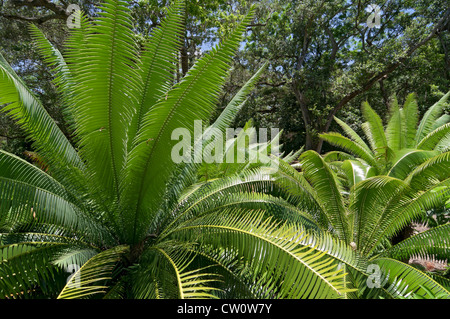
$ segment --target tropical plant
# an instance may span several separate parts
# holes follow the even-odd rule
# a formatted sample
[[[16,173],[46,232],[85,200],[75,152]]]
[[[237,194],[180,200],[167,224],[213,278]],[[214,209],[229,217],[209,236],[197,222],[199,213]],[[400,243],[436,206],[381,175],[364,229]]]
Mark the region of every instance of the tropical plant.
[[[439,101],[429,108],[419,122],[416,98],[413,93],[408,96],[402,108],[399,107],[396,98],[392,99],[390,114],[385,127],[381,118],[370,106],[367,102],[363,103],[361,108],[365,121],[362,126],[366,140],[370,145],[347,124],[335,116],[335,120],[343,130],[347,136],[334,132],[324,133],[319,136],[325,141],[348,152],[345,154],[339,151],[331,151],[324,157],[330,162],[338,160],[342,163],[342,169],[349,178],[352,185],[358,181],[374,175],[385,175],[403,179],[416,167],[428,159],[441,153],[449,150],[450,142],[450,116],[443,113],[447,100],[450,95],[450,90]]]
[[[80,13],[80,28],[72,29],[64,54],[57,50],[35,26],[30,26],[38,48],[56,73],[55,83],[62,96],[71,134],[70,141],[48,114],[42,104],[17,75],[9,64],[0,55],[0,102],[9,114],[18,121],[30,138],[46,170],[4,151],[0,151],[0,298],[7,298],[190,298],[201,297],[334,298],[345,296],[351,290],[346,284],[343,264],[365,271],[354,251],[326,233],[320,232],[316,221],[305,212],[275,196],[273,177],[267,167],[250,168],[212,181],[198,183],[198,164],[192,163],[176,164],[171,157],[171,133],[177,128],[185,128],[192,134],[195,120],[207,120],[214,107],[234,51],[239,47],[241,36],[251,18],[251,12],[210,52],[196,62],[180,82],[173,83],[183,19],[184,1],[175,1],[164,20],[141,50],[137,45],[127,3],[117,0],[107,0],[92,23]],[[212,126],[222,129],[229,125],[244,101],[252,80],[232,101]]]
[[[450,279],[442,267],[437,267],[431,262],[428,268],[422,269],[408,262],[411,258],[435,261],[442,261],[445,266],[450,252],[450,224],[441,225],[411,237],[394,245],[390,244],[390,239],[414,218],[424,215],[428,209],[442,205],[449,194],[450,172],[448,168],[450,164],[450,151],[427,160],[414,169],[404,180],[385,175],[370,177],[353,184],[348,193],[330,164],[315,151],[308,151],[299,156],[300,172],[280,159],[280,170],[276,175],[276,184],[286,191],[282,196],[293,205],[309,214],[316,221],[323,232],[329,232],[334,237],[353,249],[360,259],[359,268],[349,263],[344,265],[347,273],[346,285],[358,290],[347,295],[351,298],[408,298],[440,296],[450,298]]]

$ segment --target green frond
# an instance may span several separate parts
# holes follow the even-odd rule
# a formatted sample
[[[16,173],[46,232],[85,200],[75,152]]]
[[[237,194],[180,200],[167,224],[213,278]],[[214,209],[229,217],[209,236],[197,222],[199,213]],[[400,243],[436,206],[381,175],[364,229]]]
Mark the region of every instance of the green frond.
[[[417,100],[415,94],[411,92],[407,97],[403,107],[403,110],[405,122],[404,132],[405,136],[405,143],[404,147],[409,148],[415,146],[415,137],[417,129],[419,118],[419,113]]]
[[[389,210],[386,209],[392,205],[397,204],[402,198],[404,189],[408,186],[403,181],[387,176],[376,176],[365,180],[356,185],[352,190],[351,201],[349,205],[350,210],[353,216],[354,226],[353,232],[356,238],[353,240],[356,244],[358,250],[365,254],[367,254],[373,246],[375,241],[378,239],[377,234],[382,229],[381,225],[382,221],[388,219]]]
[[[314,189],[305,178],[303,172],[299,172],[288,163],[281,159],[278,162],[278,171],[274,176],[276,185],[280,188],[279,196],[281,197],[293,205],[298,207],[308,212],[319,221],[323,228],[328,228],[327,217],[319,213],[321,211],[320,200]]]
[[[369,141],[371,147],[374,153],[380,156],[385,156],[388,146],[386,137],[382,121],[378,114],[373,110],[367,102],[363,102],[361,108],[364,118],[367,122],[363,126],[364,131]]]
[[[126,137],[127,131],[136,105],[135,92],[139,90],[141,82],[136,65],[137,57],[137,46],[134,36],[130,13],[127,3],[117,0],[110,0],[102,4],[98,17],[85,35],[85,43],[82,49],[68,49],[68,54],[74,62],[70,68],[74,76],[74,88],[72,112],[74,116],[77,137],[81,155],[85,161],[89,172],[91,188],[102,195],[102,200],[111,202],[119,197],[120,174],[124,166],[127,152]]]
[[[378,256],[383,257],[388,257],[401,260],[408,260],[412,255],[421,256],[432,256],[437,259],[447,259],[450,255],[450,224],[445,224],[430,229],[424,232],[420,233],[408,238],[384,251]]]
[[[161,203],[164,189],[174,164],[171,158],[171,134],[177,128],[184,128],[193,133],[194,120],[203,120],[209,116],[215,104],[220,87],[224,83],[230,61],[234,51],[238,48],[242,34],[251,17],[251,12],[243,20],[229,37],[223,41],[207,55],[197,61],[182,80],[169,91],[166,96],[151,108],[144,118],[142,127],[137,137],[136,145],[130,152],[126,166],[123,195],[125,199],[123,206],[123,224],[128,233],[132,234],[129,240],[136,241],[146,231],[139,226],[145,224]]]
[[[349,160],[354,159],[353,155],[340,151],[330,151],[322,155],[323,158],[325,162],[329,163],[333,162]]]
[[[422,190],[415,192],[408,186],[405,190],[405,194],[396,199],[391,201],[384,209],[383,217],[378,223],[378,228],[372,231],[372,242],[369,247],[368,253],[372,252],[381,241],[384,238],[390,238],[394,235],[409,223],[419,216],[424,215],[426,211],[438,207],[442,207],[446,201],[444,196],[447,191],[447,188],[450,184],[450,178],[436,184],[432,187],[428,188],[424,191]]]
[[[157,101],[164,97],[170,89],[173,83],[174,73],[176,70],[178,55],[181,45],[182,38],[185,1],[181,0],[177,0],[170,6],[165,18],[162,20],[161,25],[152,30],[151,38],[145,43],[145,47],[141,55],[141,64],[138,72],[143,82],[142,87],[136,94],[137,102],[136,111],[131,122],[128,133],[128,143],[132,144],[143,123],[143,120],[147,112],[155,105]]]
[[[237,204],[233,198],[234,194],[241,193],[249,193],[253,192],[264,193],[270,191],[273,185],[273,178],[269,175],[265,174],[259,170],[252,170],[239,175],[231,176],[206,183],[196,189],[187,196],[184,197],[173,209],[172,217],[163,234],[171,229],[172,225],[175,225],[190,218],[197,217],[199,213],[206,213],[210,211],[219,209],[225,205]]]
[[[392,150],[396,151],[406,147],[407,143],[406,137],[405,116],[405,110],[399,108],[397,103],[392,103],[390,111],[391,115],[389,120],[386,126],[386,138],[389,146]]]
[[[4,151],[0,149],[0,176],[6,178],[25,183],[54,193],[66,199],[67,200],[77,202],[75,198],[69,193],[65,187],[51,176],[34,165],[17,156]]]
[[[375,169],[372,167],[360,161],[354,160],[345,160],[342,164],[341,168],[345,173],[350,187],[355,185],[360,182],[366,179],[375,175]]]
[[[450,177],[450,172],[448,168],[450,167],[450,152],[446,152],[435,156],[427,160],[418,166],[407,176],[405,180],[413,189],[417,190],[426,189]]]
[[[417,146],[420,149],[431,150],[435,149],[438,144],[443,140],[450,137],[450,122],[439,127],[432,131],[423,138]]]
[[[257,82],[268,66],[268,62],[266,62],[260,68],[241,88],[234,96],[221,113],[210,127],[210,129],[218,129],[222,131],[222,132],[231,125],[234,120],[236,115],[245,103],[248,95],[254,87]],[[208,140],[208,133],[206,131],[202,139]]]
[[[167,298],[172,299],[196,299],[215,298],[214,293],[219,288],[213,287],[215,283],[221,280],[216,274],[210,272],[210,266],[195,267],[193,261],[196,256],[195,251],[188,249],[191,245],[185,246],[168,242],[149,247],[145,257],[149,262],[147,266],[140,266],[141,270],[135,276],[140,284],[143,279],[149,283],[143,285],[139,284],[135,287],[135,297],[139,299],[146,299],[150,298],[155,299]]]
[[[55,255],[53,261],[52,259],[52,264],[59,267],[63,269],[68,269],[70,266],[77,265],[80,267],[86,263],[92,258],[99,253],[99,251],[90,247],[82,247],[78,242],[74,246],[63,250],[59,253]]]
[[[359,135],[347,124],[335,116],[334,119],[344,131],[349,138],[360,146],[366,151],[371,154],[371,151],[369,147]]]
[[[65,167],[68,172],[67,168],[74,169],[83,170],[83,164],[75,149],[54,121],[49,115],[41,103],[25,84],[17,75],[0,53],[0,85],[2,88],[2,94],[0,97],[0,104],[7,104],[2,108],[2,112],[7,112],[25,131],[34,143],[36,148],[46,161],[56,167]]]
[[[351,236],[349,232],[349,227],[344,204],[340,191],[340,187],[336,175],[318,154],[313,151],[307,151],[300,156],[300,162],[305,179],[310,183],[317,195],[318,202],[330,225],[336,231],[339,238],[346,242],[350,240]]]
[[[437,102],[427,110],[419,124],[415,137],[415,145],[419,145],[424,137],[430,133],[435,122],[441,115],[444,108],[446,104],[446,102],[450,95],[450,90]]]
[[[365,161],[370,165],[376,167],[377,163],[373,153],[369,152],[366,148],[346,137],[345,137],[338,133],[332,132],[324,133],[319,135],[321,139],[335,146],[343,149],[360,158]]]
[[[0,246],[0,299],[13,298],[11,299],[26,297],[33,294],[37,291],[46,290],[44,282],[54,282],[57,270],[50,263],[53,255],[65,248],[70,247],[71,243],[57,242],[43,242],[32,242]]]
[[[450,292],[426,274],[411,266],[400,261],[388,258],[378,258],[371,261],[380,267],[386,282],[385,285],[389,284],[391,288],[389,290],[392,295],[396,297],[412,294],[424,297],[430,297],[427,292],[428,289],[433,295],[440,295],[444,294],[447,299],[450,298]]]
[[[206,264],[209,265],[209,271],[215,274],[221,279],[214,283],[218,289],[213,291],[214,295],[221,299],[250,299],[265,298],[264,294],[259,288],[261,287],[260,282],[256,281],[251,270],[242,263],[242,257],[237,252],[215,247],[211,245],[195,245],[191,248],[196,256],[192,263],[198,267]]]
[[[394,158],[393,163],[387,175],[400,179],[404,179],[418,166],[439,153],[432,151],[428,151],[413,149],[402,149],[396,153],[396,157]]]
[[[109,231],[99,224],[95,219],[88,215],[76,205],[55,193],[29,184],[25,181],[21,181],[0,177],[0,204],[0,220],[2,221],[6,219],[15,224],[23,224],[24,227],[31,228],[42,223],[60,226],[68,233],[78,233],[79,236],[86,236],[98,242],[105,241],[112,241]]]
[[[112,279],[112,273],[114,268],[121,259],[123,254],[129,250],[129,246],[124,245],[112,248],[101,252],[92,257],[75,272],[59,294],[58,299],[73,299],[89,297],[95,294],[104,293],[109,288],[108,281]]]
[[[432,131],[450,122],[450,115],[448,114],[443,114],[436,120],[431,129],[431,131]]]
[[[29,24],[29,28],[30,34],[39,53],[43,58],[45,62],[50,68],[52,70],[55,77],[54,82],[59,90],[58,89],[59,93],[66,97],[71,94],[72,76],[64,58],[60,51],[49,41],[41,30],[34,24]]]
[[[299,150],[295,151],[293,151],[288,154],[282,158],[284,161],[290,164],[298,159],[302,152],[303,153],[305,151],[305,147],[303,145]]]
[[[210,215],[188,221],[174,231],[172,235],[179,239],[196,237],[204,245],[212,245],[216,247],[221,247],[232,252],[236,250],[245,263],[246,267],[251,267],[255,280],[263,278],[265,282],[261,282],[261,289],[266,290],[266,294],[276,298],[337,298],[347,291],[343,283],[344,274],[337,268],[338,260],[318,248],[318,243],[314,246],[310,243],[304,244],[308,236],[304,234],[303,229],[293,224],[286,223],[282,224],[276,223],[271,219],[262,219],[263,215],[257,212],[244,214],[237,212]],[[339,245],[333,245],[334,249],[338,249]]]

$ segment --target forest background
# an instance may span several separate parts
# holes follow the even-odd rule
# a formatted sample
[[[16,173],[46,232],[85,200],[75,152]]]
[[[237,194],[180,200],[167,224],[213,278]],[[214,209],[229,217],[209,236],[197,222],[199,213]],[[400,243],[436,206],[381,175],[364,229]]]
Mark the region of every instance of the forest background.
[[[303,147],[323,153],[333,148],[322,141],[317,137],[321,132],[340,131],[334,120],[335,115],[348,124],[358,133],[362,132],[361,102],[367,101],[377,113],[388,117],[391,99],[396,96],[401,106],[410,92],[416,94],[421,115],[447,92],[450,86],[450,7],[447,0],[421,1],[397,0],[380,1],[344,0],[332,1],[242,0],[187,0],[184,40],[179,52],[178,79],[183,76],[198,57],[206,52],[238,22],[252,5],[256,5],[255,19],[248,28],[217,106],[218,115],[242,85],[268,60],[269,65],[234,123],[235,127],[243,127],[250,118],[255,127],[275,127],[284,131],[281,140],[285,153]],[[91,17],[95,17],[98,1],[52,0],[0,0],[0,50],[19,75],[36,94],[69,139],[73,137],[65,120],[56,88],[52,82],[52,74],[33,46],[27,24],[35,23],[61,52],[69,30],[67,22],[71,14],[70,5],[77,5]],[[136,37],[145,39],[165,15],[170,0],[136,0],[128,1],[136,22]],[[31,144],[19,126],[4,114],[0,114],[0,147],[22,157],[35,157]],[[372,18],[379,14],[379,23]],[[448,105],[445,113],[450,113]]]

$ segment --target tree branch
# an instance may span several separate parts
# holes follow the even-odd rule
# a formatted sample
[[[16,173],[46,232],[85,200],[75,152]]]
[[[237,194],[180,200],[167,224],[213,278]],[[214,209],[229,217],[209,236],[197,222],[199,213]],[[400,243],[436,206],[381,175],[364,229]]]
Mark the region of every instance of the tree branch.
[[[24,21],[29,22],[33,22],[39,24],[41,24],[49,20],[56,19],[61,19],[56,14],[52,14],[44,16],[34,17],[28,17],[17,15],[6,14],[0,13],[0,17],[3,17],[9,19]]]
[[[427,43],[431,39],[438,34],[441,29],[446,26],[450,19],[450,7],[444,14],[444,16],[438,21],[433,29],[429,35],[421,41],[413,45],[411,45],[402,57],[398,59],[398,61],[390,65],[382,71],[372,77],[359,88],[349,93],[341,99],[341,100],[329,114],[327,118],[327,122],[324,131],[327,132],[330,127],[335,115],[349,102],[362,93],[367,91],[376,83],[380,80],[386,78],[388,74],[392,73],[395,69],[401,65],[420,47]],[[321,139],[316,150],[320,152],[323,142]]]
[[[71,14],[66,12],[66,8],[60,5],[54,3],[49,0],[12,0],[11,2],[14,7],[20,7],[39,8],[46,9],[52,12],[46,15],[33,17],[28,17],[20,15],[1,13],[0,12],[0,16],[9,19],[19,20],[23,21],[32,22],[39,24],[43,23],[49,20],[56,19],[64,20],[68,18]]]

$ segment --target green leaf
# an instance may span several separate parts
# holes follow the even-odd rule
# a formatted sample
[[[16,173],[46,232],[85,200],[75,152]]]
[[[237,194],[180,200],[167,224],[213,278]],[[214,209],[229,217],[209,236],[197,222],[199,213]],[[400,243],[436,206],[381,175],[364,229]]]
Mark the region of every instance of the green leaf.
[[[393,161],[393,163],[387,175],[400,179],[405,179],[411,172],[414,169],[418,166],[434,156],[438,153],[434,151],[425,151],[414,149],[404,149],[396,153],[396,157]]]
[[[354,155],[359,157],[367,163],[372,166],[377,167],[377,163],[373,153],[369,152],[366,148],[351,140],[345,137],[338,133],[330,132],[328,133],[324,133],[319,135],[321,139],[333,145],[341,148],[349,152]]]
[[[261,213],[243,214],[230,212],[225,214],[215,214],[188,221],[174,232],[177,238],[188,238],[193,235],[201,234],[201,244],[223,247],[232,251],[236,249],[243,258],[246,265],[252,269],[254,280],[262,280],[261,284],[266,293],[277,298],[337,298],[348,291],[343,283],[343,272],[337,268],[338,260],[329,253],[320,249],[318,243],[308,242],[309,236],[303,233],[301,228],[293,224],[279,224],[270,219],[262,219]],[[351,250],[344,250],[345,246],[335,245],[336,253],[341,255],[350,254],[345,259],[353,254]]]
[[[320,155],[313,151],[307,151],[300,156],[300,161],[304,176],[314,189],[317,194],[317,198],[323,212],[326,216],[330,224],[335,230],[339,238],[346,242],[351,238],[349,231],[349,227],[344,204],[343,199],[341,195],[337,178],[333,172],[320,156]]]
[[[405,120],[405,129],[404,127],[406,142],[404,147],[415,147],[415,137],[417,129],[418,123],[418,117],[419,113],[417,101],[415,93],[410,93],[407,97],[403,107],[404,116]]]
[[[177,128],[186,128],[192,134],[195,120],[203,120],[209,117],[214,106],[220,87],[224,82],[228,66],[234,51],[238,48],[242,34],[251,17],[250,12],[229,37],[223,41],[207,55],[197,61],[180,83],[176,84],[167,94],[167,98],[161,99],[145,116],[143,124],[136,141],[136,145],[130,152],[126,166],[123,195],[126,199],[123,203],[123,224],[127,233],[131,234],[131,241],[139,240],[145,231],[145,226],[160,204],[162,199],[164,189],[174,164],[171,158],[171,134]]]
[[[374,169],[366,164],[356,160],[345,160],[342,164],[342,168],[346,174],[351,186],[353,186],[362,181],[374,175],[375,175]]]
[[[387,284],[391,284],[390,290],[394,296],[399,294],[397,293],[401,290],[403,295],[413,293],[413,294],[429,298],[431,296],[427,292],[428,289],[433,295],[440,295],[444,294],[446,298],[450,298],[450,291],[447,290],[430,277],[424,273],[411,266],[396,260],[388,258],[378,258],[372,261],[373,263],[379,266],[387,280]]]
[[[100,252],[91,258],[75,272],[59,294],[58,299],[74,299],[81,298],[101,293],[105,293],[108,288],[108,281],[112,279],[112,272],[117,263],[120,261],[122,255],[129,250],[129,246],[123,245],[124,246],[119,246]]]
[[[415,137],[415,145],[419,145],[424,137],[430,133],[435,122],[441,114],[446,104],[446,102],[450,95],[450,90],[437,102],[427,110],[419,124]]]
[[[386,137],[382,121],[378,114],[373,110],[367,102],[363,102],[361,107],[362,113],[364,117],[367,122],[363,126],[364,131],[370,143],[372,149],[378,156],[387,157],[387,150],[388,146]]]
[[[133,93],[139,90],[141,82],[135,63],[138,59],[137,48],[132,27],[130,12],[126,2],[118,1],[108,1],[103,4],[99,16],[84,37],[86,41],[81,50],[69,48],[69,56],[77,62],[70,65],[70,69],[74,76],[74,98],[73,112],[80,153],[88,166],[91,188],[100,195],[105,202],[111,202],[120,196],[119,188],[120,178],[125,162],[127,152],[126,135],[136,104],[136,97]]]
[[[69,141],[47,112],[40,102],[31,91],[27,88],[25,84],[17,75],[0,53],[0,84],[2,88],[2,93],[0,97],[0,104],[7,104],[2,108],[2,112],[6,112],[16,120],[18,124],[22,126],[29,136],[34,142],[36,147],[40,153],[48,163],[52,163],[55,167],[72,167],[82,170],[84,166],[76,151]]]
[[[177,0],[170,6],[165,18],[160,25],[153,30],[150,39],[145,43],[145,47],[142,53],[141,64],[138,72],[143,82],[141,89],[135,93],[137,100],[137,104],[136,111],[131,122],[128,133],[129,143],[133,143],[135,137],[142,127],[144,118],[148,112],[156,103],[159,100],[167,94],[171,87],[176,69],[178,57],[178,53],[181,47],[182,36],[185,5],[185,1]]]

